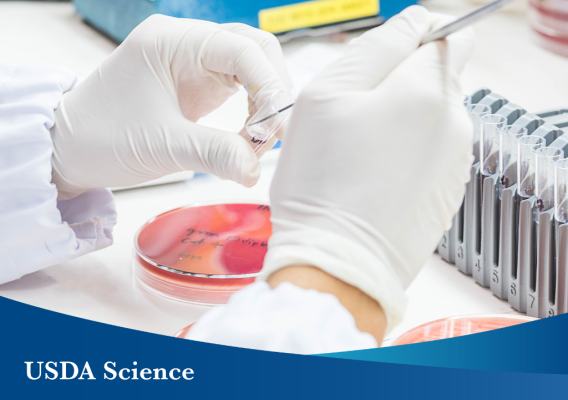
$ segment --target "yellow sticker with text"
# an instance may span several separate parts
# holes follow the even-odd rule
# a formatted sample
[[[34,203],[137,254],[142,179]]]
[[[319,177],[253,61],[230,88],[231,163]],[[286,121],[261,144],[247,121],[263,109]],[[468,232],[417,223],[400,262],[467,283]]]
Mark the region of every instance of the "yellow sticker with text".
[[[267,9],[259,10],[259,28],[272,33],[277,33],[315,26],[323,25],[377,15],[379,12],[379,0],[314,0],[295,4]]]

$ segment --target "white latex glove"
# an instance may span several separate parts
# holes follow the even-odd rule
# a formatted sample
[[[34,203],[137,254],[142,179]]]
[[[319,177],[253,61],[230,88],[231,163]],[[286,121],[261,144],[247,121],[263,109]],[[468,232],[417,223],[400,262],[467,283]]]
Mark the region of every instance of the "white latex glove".
[[[404,291],[433,252],[444,231],[450,227],[452,217],[461,204],[472,161],[472,128],[463,105],[459,76],[473,47],[474,37],[470,28],[449,36],[446,40],[419,46],[421,39],[426,32],[448,22],[448,18],[433,14],[418,6],[412,6],[380,27],[364,34],[350,45],[345,55],[325,70],[302,91],[295,106],[271,189],[273,231],[260,280],[277,270],[290,265],[313,265],[363,291],[380,303],[387,317],[387,331],[400,321],[405,305]]]
[[[357,329],[354,318],[333,295],[312,290],[305,290],[286,281],[273,290],[266,282],[256,282],[232,295],[226,307],[216,307],[209,311],[196,323],[190,328],[185,337],[188,339],[244,348],[292,353],[309,354],[349,351],[377,347],[377,343],[371,334],[361,332]]]
[[[56,113],[56,122],[51,134],[54,142],[53,167],[53,181],[59,190],[59,199],[68,199],[88,190],[103,187],[130,186],[183,170],[213,173],[224,179],[230,179],[249,187],[255,185],[260,173],[258,159],[245,139],[235,134],[197,125],[196,121],[218,107],[237,91],[240,83],[248,90],[251,114],[278,90],[290,90],[290,82],[279,43],[273,35],[242,24],[221,24],[155,15],[140,24],[116,50],[83,82],[64,96]]]

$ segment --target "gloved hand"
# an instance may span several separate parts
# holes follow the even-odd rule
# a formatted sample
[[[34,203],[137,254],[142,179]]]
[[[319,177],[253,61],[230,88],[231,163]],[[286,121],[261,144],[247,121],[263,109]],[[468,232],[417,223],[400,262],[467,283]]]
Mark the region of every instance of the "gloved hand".
[[[474,38],[470,28],[449,36],[446,40],[419,46],[424,33],[448,22],[448,18],[429,13],[422,7],[412,6],[382,26],[366,33],[350,44],[345,55],[326,69],[301,91],[295,106],[271,189],[273,231],[260,280],[289,265],[312,265],[361,290],[379,302],[387,316],[387,331],[401,320],[405,303],[404,291],[433,252],[443,232],[451,226],[451,219],[461,204],[472,161],[472,127],[463,105],[459,76],[472,49]]]
[[[218,25],[214,23],[155,15],[140,24],[116,50],[83,82],[64,96],[56,112],[56,121],[52,133],[54,145],[53,163],[53,181],[59,190],[59,199],[68,199],[94,188],[134,185],[172,173],[185,170],[212,173],[251,187],[259,179],[260,169],[258,159],[245,139],[238,135],[198,125],[196,121],[218,107],[243,84],[249,93],[249,111],[251,115],[278,90],[290,90],[291,83],[287,74],[280,45],[273,35],[241,24]]]

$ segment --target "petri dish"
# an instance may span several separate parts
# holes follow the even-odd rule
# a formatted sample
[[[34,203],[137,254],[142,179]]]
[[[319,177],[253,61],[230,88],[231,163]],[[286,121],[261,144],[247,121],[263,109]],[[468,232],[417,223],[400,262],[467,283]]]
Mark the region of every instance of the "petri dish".
[[[174,337],[184,339],[185,337],[188,333],[190,329],[194,324],[193,322],[192,324],[191,324],[187,326],[175,333]]]
[[[267,203],[244,202],[196,204],[175,209],[156,216],[141,227],[135,237],[134,263],[135,275],[139,284],[150,292],[178,301],[202,305],[212,305],[225,304],[233,293],[253,282],[262,267],[272,229],[270,218],[270,208]]]
[[[563,56],[568,57],[568,2],[564,0],[531,0],[529,4],[529,19],[534,33],[533,37],[540,46],[548,50]]]
[[[476,315],[470,315],[451,317],[432,321],[417,327],[405,333],[394,342],[393,345],[400,345],[420,343],[443,339],[463,336],[512,326],[536,320],[535,318],[524,316],[500,314],[478,314]]]

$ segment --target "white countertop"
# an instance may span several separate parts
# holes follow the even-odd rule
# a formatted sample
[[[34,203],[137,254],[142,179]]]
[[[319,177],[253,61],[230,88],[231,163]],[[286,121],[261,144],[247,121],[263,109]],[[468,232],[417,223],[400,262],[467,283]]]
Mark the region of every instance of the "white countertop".
[[[168,335],[195,321],[208,308],[181,304],[146,293],[137,286],[133,277],[131,258],[134,234],[141,225],[153,216],[173,208],[200,201],[240,199],[268,200],[268,191],[277,156],[277,150],[263,161],[263,175],[258,185],[250,189],[205,174],[189,181],[116,192],[119,221],[114,231],[115,243],[111,247],[24,277],[17,281],[0,286],[1,296],[62,313],[119,326]],[[482,86],[488,87],[533,112],[568,106],[568,60],[547,52],[530,41],[530,30],[522,13],[501,13],[477,24],[478,44],[464,75],[464,92],[468,93]],[[19,63],[50,64],[64,65],[82,75],[88,75],[117,45],[83,23],[69,3],[0,2],[0,57]],[[434,254],[408,290],[409,306],[405,320],[389,337],[394,337],[413,327],[432,320],[448,316],[473,313],[515,313],[509,306]],[[235,131],[244,122],[246,109],[243,99],[236,96],[218,111],[207,117],[204,123]],[[463,1],[431,0],[427,4],[431,9],[459,15],[472,6]],[[315,40],[301,39],[283,45],[286,57]],[[332,48],[341,50],[346,44],[317,39]]]

